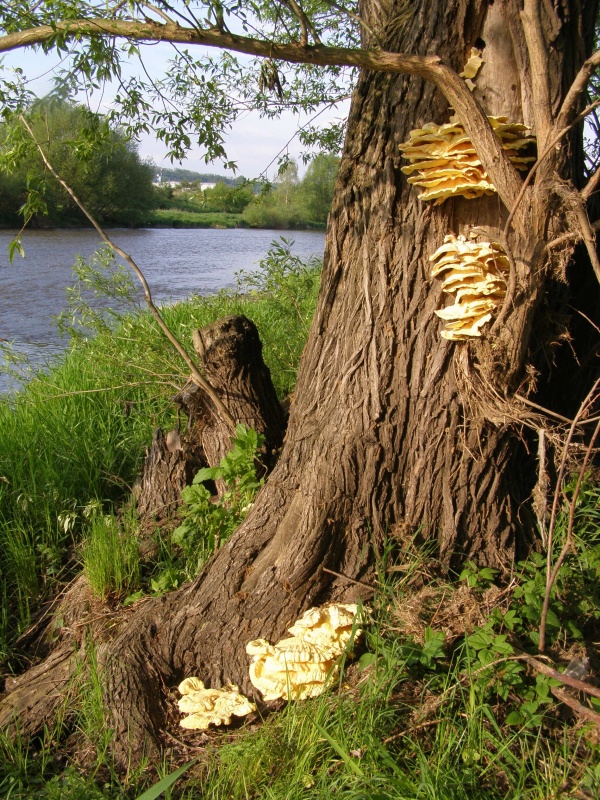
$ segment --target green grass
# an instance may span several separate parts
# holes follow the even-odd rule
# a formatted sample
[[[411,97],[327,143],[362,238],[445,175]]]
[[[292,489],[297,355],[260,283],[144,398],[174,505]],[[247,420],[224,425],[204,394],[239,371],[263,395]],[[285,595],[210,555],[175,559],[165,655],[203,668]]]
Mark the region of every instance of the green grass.
[[[158,209],[148,213],[144,224],[153,227],[194,228],[227,228],[246,227],[241,214],[225,212],[204,212],[172,208],[174,209]]]
[[[537,687],[535,675],[523,674],[523,685],[505,699],[500,692],[509,656],[498,658],[482,681],[480,650],[466,646],[465,637],[444,636],[438,631],[421,636],[406,633],[397,615],[414,596],[413,580],[422,564],[422,554],[401,555],[404,566],[409,558],[414,568],[394,583],[390,580],[391,552],[379,568],[379,588],[364,626],[365,637],[356,659],[321,698],[289,704],[260,723],[212,736],[203,751],[159,764],[148,765],[125,778],[116,774],[110,756],[110,732],[102,706],[102,697],[94,651],[88,648],[89,671],[74,678],[70,723],[47,733],[35,751],[0,738],[0,794],[18,800],[30,797],[75,800],[86,798],[134,798],[194,756],[197,760],[164,797],[213,800],[324,800],[341,797],[353,800],[536,800],[600,797],[600,764],[597,740],[589,726],[575,725],[556,702],[547,703],[540,717],[515,726],[507,723],[507,712]],[[69,746],[87,743],[92,755],[85,769],[77,770],[68,763]],[[486,577],[468,589],[475,603],[480,603],[490,584]],[[434,582],[450,605],[458,586],[438,580]],[[567,634],[563,630],[555,635],[554,646]],[[468,639],[486,628],[468,631]]]
[[[83,563],[84,571],[94,594],[106,600],[111,594],[121,595],[135,591],[140,586],[140,562],[139,543],[133,529],[133,522],[125,519],[125,524],[120,523],[114,515],[94,514],[88,530],[88,534],[83,546]]]

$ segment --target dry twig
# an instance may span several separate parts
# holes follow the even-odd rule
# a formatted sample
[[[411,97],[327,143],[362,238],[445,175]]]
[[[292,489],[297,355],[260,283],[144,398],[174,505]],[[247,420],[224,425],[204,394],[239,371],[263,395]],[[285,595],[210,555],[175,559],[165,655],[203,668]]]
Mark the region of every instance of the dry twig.
[[[571,425],[564,447],[556,483],[551,514],[551,518],[548,529],[546,578],[546,587],[539,631],[539,642],[538,649],[540,653],[544,653],[545,647],[546,621],[548,612],[550,595],[558,572],[572,544],[575,508],[584,474],[591,455],[593,445],[600,431],[600,420],[597,424],[587,449],[583,463],[580,469],[577,485],[571,500],[567,535],[567,539],[555,566],[552,569],[552,556],[554,532],[558,510],[559,499],[566,468],[568,449],[571,443],[577,424],[587,411],[595,398],[600,379],[598,379],[580,406]]]

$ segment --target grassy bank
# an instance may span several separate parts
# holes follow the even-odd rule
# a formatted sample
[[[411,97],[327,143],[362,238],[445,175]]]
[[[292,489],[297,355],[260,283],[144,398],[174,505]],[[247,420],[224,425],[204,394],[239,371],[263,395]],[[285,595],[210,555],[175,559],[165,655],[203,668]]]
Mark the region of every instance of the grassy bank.
[[[600,797],[600,766],[597,734],[592,726],[579,723],[551,694],[560,684],[520,662],[515,642],[525,643],[535,629],[519,601],[519,588],[526,590],[538,567],[535,561],[520,564],[510,593],[495,588],[488,572],[469,571],[455,584],[444,581],[428,570],[429,555],[413,548],[403,553],[400,563],[393,559],[393,544],[380,560],[376,594],[364,619],[365,636],[353,663],[347,662],[341,676],[321,698],[288,705],[278,711],[230,729],[195,735],[183,734],[189,750],[174,743],[163,763],[145,764],[125,777],[115,775],[108,749],[111,735],[103,713],[100,686],[91,651],[91,674],[73,681],[69,723],[46,732],[34,753],[0,738],[0,793],[15,800],[35,797],[50,800],[132,800],[184,763],[192,765],[164,796],[174,798],[224,800],[328,800],[339,797],[357,800],[540,800],[576,798],[590,800]],[[596,546],[592,536],[565,570],[571,580]],[[88,758],[85,764],[68,763],[72,740],[87,743]],[[566,632],[557,628],[552,638],[552,654],[565,653]],[[598,490],[587,490],[583,513],[596,514]],[[593,621],[588,612],[578,622]]]
[[[340,677],[321,698],[294,704],[234,728],[185,738],[191,749],[174,740],[162,763],[145,764],[123,776],[115,773],[109,750],[111,732],[102,704],[101,684],[91,641],[86,656],[89,669],[74,676],[68,701],[56,724],[28,748],[0,734],[0,796],[17,800],[132,800],[159,778],[194,759],[188,771],[162,797],[225,800],[328,800],[339,796],[351,800],[545,800],[552,798],[600,799],[599,737],[593,725],[579,720],[553,693],[565,688],[522,654],[535,653],[545,579],[545,558],[538,552],[516,566],[509,586],[496,587],[494,571],[469,565],[451,581],[438,569],[434,553],[391,539],[387,551],[378,557],[375,595],[363,620],[364,636],[353,660],[348,659]],[[74,339],[65,359],[48,373],[39,375],[18,395],[0,400],[0,576],[3,614],[0,624],[0,641],[7,666],[18,663],[18,639],[42,604],[84,567],[98,597],[118,602],[136,591],[162,593],[196,570],[199,545],[179,532],[183,561],[176,561],[166,541],[153,573],[141,574],[137,557],[135,523],[126,517],[118,536],[113,509],[128,493],[156,425],[170,427],[177,422],[169,399],[186,379],[187,370],[165,344],[153,321],[142,312],[114,322],[77,302],[66,322]],[[318,264],[305,265],[277,244],[263,262],[264,274],[244,279],[237,292],[192,299],[164,310],[169,325],[190,349],[192,330],[227,314],[245,314],[256,322],[279,397],[290,394],[315,304],[319,273]],[[600,628],[600,489],[587,481],[576,506],[576,544],[559,570],[548,614],[549,656],[588,680],[586,669],[598,674]],[[193,524],[195,515],[214,516],[212,525],[231,526],[219,507],[190,492],[184,513]],[[562,515],[555,534],[555,558],[565,541],[566,517]],[[100,283],[123,296],[127,283],[118,278]],[[235,510],[247,506],[248,496],[239,496]],[[243,470],[253,463],[251,450]]]
[[[143,227],[201,228],[227,228],[246,227],[241,214],[222,212],[199,212],[172,208],[174,209],[157,209],[149,213]]]
[[[0,571],[0,596],[3,605],[0,620],[0,654],[7,655],[16,636],[27,627],[32,614],[61,581],[73,575],[81,558],[78,542],[86,535],[95,509],[109,510],[129,492],[155,427],[175,425],[175,411],[169,399],[186,381],[187,371],[182,361],[168,348],[154,321],[144,313],[125,318],[117,326],[83,305],[72,312],[87,327],[84,332],[76,325],[71,347],[63,361],[46,373],[40,373],[18,395],[0,398],[0,551],[3,555]],[[304,265],[283,247],[277,247],[264,260],[265,273],[260,277],[249,277],[237,290],[208,298],[196,297],[165,309],[166,322],[192,352],[191,331],[227,314],[245,314],[256,322],[264,343],[264,354],[281,397],[293,389],[299,356],[305,341],[314,306],[318,281],[318,264]]]

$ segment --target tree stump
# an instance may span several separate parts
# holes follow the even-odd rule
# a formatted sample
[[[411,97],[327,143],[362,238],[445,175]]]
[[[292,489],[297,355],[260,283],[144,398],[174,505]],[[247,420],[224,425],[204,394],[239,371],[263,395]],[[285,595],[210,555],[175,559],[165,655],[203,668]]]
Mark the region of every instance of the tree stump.
[[[201,330],[194,331],[193,340],[199,360],[207,379],[221,398],[234,419],[265,436],[265,441],[260,458],[264,471],[269,472],[273,467],[282,443],[285,430],[285,416],[272,383],[270,373],[262,357],[262,346],[256,326],[244,316],[230,316],[217,321]],[[141,520],[162,520],[179,506],[182,489],[191,483],[194,475],[201,466],[216,466],[231,448],[231,437],[234,432],[215,414],[210,400],[198,386],[190,382],[172,399],[188,417],[187,430],[181,435],[175,430],[166,435],[158,428],[145,460],[142,477],[136,496],[138,515]]]

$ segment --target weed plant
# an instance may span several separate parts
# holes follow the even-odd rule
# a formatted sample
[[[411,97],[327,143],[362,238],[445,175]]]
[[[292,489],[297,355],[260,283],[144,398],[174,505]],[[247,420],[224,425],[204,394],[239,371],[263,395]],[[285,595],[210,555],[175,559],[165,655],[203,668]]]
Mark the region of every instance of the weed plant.
[[[89,509],[98,507],[108,514],[128,495],[156,426],[175,427],[178,419],[169,398],[187,381],[187,368],[169,348],[151,316],[132,305],[130,279],[105,250],[89,264],[77,263],[76,282],[69,294],[70,307],[59,323],[70,341],[66,355],[47,370],[38,372],[20,392],[0,397],[0,596],[0,657],[9,655],[12,641],[27,624],[40,601],[73,575],[81,558],[77,544],[89,533]],[[266,256],[259,276],[240,276],[237,289],[210,297],[195,297],[164,309],[166,322],[192,353],[192,331],[229,314],[245,314],[256,323],[264,345],[263,352],[280,398],[293,390],[298,362],[316,302],[320,264],[316,259],[306,263],[291,254],[291,243],[281,239]]]
[[[182,505],[180,513],[184,522],[173,531],[171,539],[182,551],[181,568],[181,582],[193,579],[207,560],[227,539],[243,520],[263,482],[263,478],[258,478],[256,468],[259,451],[265,438],[243,425],[236,425],[236,434],[232,439],[232,447],[217,467],[200,469],[195,476],[191,485],[182,490]],[[221,481],[226,489],[215,503],[210,492],[205,485],[206,481]]]

